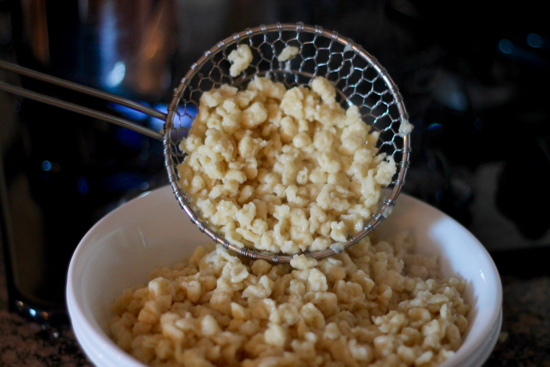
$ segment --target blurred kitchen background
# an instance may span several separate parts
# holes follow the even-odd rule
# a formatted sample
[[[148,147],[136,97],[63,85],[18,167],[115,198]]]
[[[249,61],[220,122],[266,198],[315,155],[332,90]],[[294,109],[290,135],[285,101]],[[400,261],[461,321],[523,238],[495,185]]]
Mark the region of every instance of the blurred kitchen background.
[[[401,90],[414,127],[412,138],[414,155],[404,191],[443,210],[473,232],[496,259],[503,254],[520,254],[536,262],[523,265],[504,262],[498,268],[548,272],[543,264],[550,253],[550,108],[548,87],[550,80],[550,34],[542,1],[526,0],[508,7],[499,2],[460,1],[438,2],[403,0],[374,1],[340,0],[91,0],[57,1],[35,0],[0,0],[0,59],[109,92],[164,110],[173,90],[192,63],[219,40],[248,27],[278,22],[293,23],[298,21],[336,31],[362,45],[383,64]],[[86,231],[105,214],[138,194],[167,183],[160,142],[119,127],[0,92],[0,231],[9,297],[8,308],[38,321],[65,322],[64,288],[66,271],[71,254]],[[0,71],[0,79],[62,99],[116,114],[160,131],[162,121],[62,89]]]

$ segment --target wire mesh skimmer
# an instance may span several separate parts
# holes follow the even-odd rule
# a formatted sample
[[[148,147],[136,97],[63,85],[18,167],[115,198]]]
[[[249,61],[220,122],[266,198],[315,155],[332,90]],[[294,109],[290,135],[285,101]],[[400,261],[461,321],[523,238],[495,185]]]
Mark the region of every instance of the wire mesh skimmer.
[[[241,248],[231,243],[201,218],[192,201],[180,185],[177,167],[187,157],[178,147],[197,111],[201,94],[225,83],[242,89],[254,76],[268,76],[272,81],[282,82],[287,88],[306,85],[315,77],[326,77],[336,88],[339,101],[343,106],[357,106],[365,122],[379,132],[378,151],[393,157],[398,169],[391,183],[384,188],[378,204],[378,210],[358,233],[350,236],[345,244],[335,244],[324,251],[305,253],[310,257],[318,259],[333,255],[358,242],[369,233],[390,214],[403,185],[409,164],[410,148],[410,134],[399,135],[400,123],[408,123],[408,116],[401,96],[396,86],[384,68],[360,46],[334,32],[298,23],[265,25],[243,31],[225,39],[206,52],[189,70],[176,89],[166,114],[120,97],[0,61],[0,68],[98,97],[142,112],[165,121],[163,130],[159,133],[124,119],[46,96],[1,82],[0,89],[129,128],[145,135],[162,141],[168,177],[175,195],[181,206],[194,223],[217,243],[243,256],[277,263],[290,262],[293,255],[266,253],[247,248]],[[228,55],[241,44],[249,45],[254,58],[249,66],[236,77],[230,77]],[[299,52],[292,60],[279,61],[278,56],[287,45],[297,47]]]

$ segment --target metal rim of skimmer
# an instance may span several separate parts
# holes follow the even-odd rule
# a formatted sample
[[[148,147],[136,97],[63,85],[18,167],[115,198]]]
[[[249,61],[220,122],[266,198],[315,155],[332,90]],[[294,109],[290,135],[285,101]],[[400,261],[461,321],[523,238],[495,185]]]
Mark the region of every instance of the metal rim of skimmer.
[[[241,248],[231,243],[201,219],[197,210],[193,209],[192,201],[180,186],[177,165],[180,163],[174,153],[179,140],[174,122],[177,116],[181,116],[178,112],[179,106],[190,102],[183,97],[195,77],[200,74],[202,68],[220,54],[243,41],[252,46],[253,37],[263,35],[264,42],[272,34],[281,36],[287,32],[294,32],[297,36],[287,41],[282,41],[283,45],[292,45],[302,35],[308,35],[315,43],[320,37],[332,47],[339,44],[341,54],[352,53],[359,58],[369,63],[365,69],[373,68],[382,79],[393,100],[387,107],[396,108],[399,115],[382,133],[392,131],[394,135],[389,144],[394,146],[395,150],[392,154],[400,155],[399,163],[396,161],[398,171],[389,185],[384,189],[379,202],[379,208],[361,231],[349,237],[344,245],[333,246],[323,251],[301,253],[309,257],[320,259],[336,254],[357,243],[368,234],[390,214],[403,185],[409,164],[410,154],[410,134],[397,138],[402,143],[399,148],[395,147],[396,133],[394,124],[398,124],[404,121],[408,122],[408,116],[399,90],[386,71],[375,58],[351,40],[340,36],[335,32],[326,31],[320,27],[307,26],[301,23],[293,24],[276,24],[248,29],[225,39],[206,52],[190,69],[181,81],[180,85],[175,89],[173,99],[169,106],[166,121],[164,126],[163,147],[165,162],[170,184],[180,205],[195,225],[217,243],[227,249],[245,257],[264,260],[274,263],[288,263],[294,255],[277,254],[257,251],[246,247]],[[303,70],[298,71],[291,69],[293,63],[287,61],[284,65],[284,69],[273,69],[273,63],[270,68],[254,74],[241,76],[239,81],[247,80],[256,74],[290,74],[297,78],[318,76]],[[272,63],[276,56],[271,55]],[[219,83],[212,84],[222,84],[223,76]]]

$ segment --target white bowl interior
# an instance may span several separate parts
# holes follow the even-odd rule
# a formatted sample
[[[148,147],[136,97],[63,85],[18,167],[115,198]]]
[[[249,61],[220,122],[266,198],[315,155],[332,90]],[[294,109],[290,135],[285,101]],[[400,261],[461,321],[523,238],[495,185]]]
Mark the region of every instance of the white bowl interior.
[[[376,237],[381,239],[393,237],[397,233],[403,230],[409,230],[415,239],[416,246],[415,251],[427,255],[437,255],[439,259],[443,276],[461,278],[467,280],[467,287],[464,295],[466,302],[473,306],[468,315],[469,327],[463,344],[453,359],[447,361],[440,366],[454,366],[458,363],[470,364],[470,356],[490,335],[493,327],[498,324],[501,310],[502,298],[502,287],[498,271],[491,257],[479,241],[465,228],[453,219],[435,208],[421,201],[406,195],[401,195],[393,212],[375,231]],[[494,343],[490,343],[490,349],[494,348]]]
[[[149,273],[158,266],[165,266],[191,254],[196,246],[210,241],[189,219],[175,200],[171,188],[167,186],[149,193],[131,201],[110,213],[95,225],[82,240],[74,254],[69,269],[67,291],[68,309],[75,333],[86,353],[95,364],[107,366],[124,365],[143,366],[118,348],[108,337],[111,304],[126,288],[147,282]],[[488,253],[472,234],[455,221],[436,209],[407,195],[402,194],[391,216],[375,230],[379,238],[390,238],[402,230],[411,230],[417,242],[417,252],[440,256],[443,275],[461,277],[468,282],[466,301],[473,306],[468,318],[470,325],[465,341],[455,356],[441,366],[470,364],[470,358],[483,342],[494,336],[494,329],[497,324],[502,302],[502,291],[499,275]],[[484,348],[492,349],[493,343]]]

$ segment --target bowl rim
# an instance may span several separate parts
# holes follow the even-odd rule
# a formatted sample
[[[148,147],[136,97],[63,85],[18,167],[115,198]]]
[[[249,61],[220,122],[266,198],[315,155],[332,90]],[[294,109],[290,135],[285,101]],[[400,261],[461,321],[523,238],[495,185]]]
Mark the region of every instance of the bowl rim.
[[[76,324],[79,331],[74,333],[77,339],[86,338],[86,344],[102,351],[102,359],[110,355],[116,360],[118,365],[141,366],[146,366],[123,350],[115,343],[103,329],[94,317],[91,321],[86,317],[86,313],[83,309],[82,299],[78,297],[79,291],[76,286],[81,275],[76,269],[77,266],[86,266],[86,256],[91,250],[90,240],[104,223],[109,221],[114,212],[122,210],[127,210],[136,205],[146,196],[165,195],[167,190],[172,196],[171,187],[167,185],[145,193],[129,201],[100,219],[86,234],[79,243],[71,258],[67,274],[66,299],[71,323]],[[421,205],[425,209],[434,211],[443,218],[450,219],[463,230],[470,235],[476,245],[486,258],[493,273],[496,292],[495,306],[486,320],[481,320],[488,326],[474,339],[467,340],[468,335],[453,357],[439,365],[443,367],[460,364],[468,360],[470,356],[480,348],[489,337],[498,321],[502,310],[502,284],[498,270],[492,258],[486,248],[481,244],[477,238],[462,225],[440,210],[412,196],[402,193],[399,201],[411,200],[415,205]],[[95,362],[98,356],[87,355]],[[484,360],[488,357],[490,353],[486,353]]]
[[[146,192],[130,200],[126,203],[110,212],[93,225],[81,240],[78,245],[71,258],[67,274],[66,297],[67,306],[73,331],[82,348],[87,356],[91,359],[94,364],[100,362],[100,359],[109,355],[115,356],[107,360],[114,358],[118,360],[117,364],[125,366],[133,366],[140,367],[145,365],[136,359],[117,345],[101,327],[95,317],[92,322],[86,317],[83,308],[82,300],[77,297],[79,293],[74,281],[81,275],[75,269],[78,264],[86,262],[86,253],[90,251],[90,246],[85,246],[94,235],[94,231],[108,221],[113,213],[128,205],[135,205],[139,199],[144,197],[156,191],[160,191],[164,187]],[[86,350],[85,346],[95,351],[92,355],[90,349]],[[98,355],[96,350],[102,351]],[[101,361],[105,362],[105,358]]]
[[[440,217],[452,220],[454,224],[464,231],[473,241],[489,263],[489,267],[494,277],[493,282],[496,287],[496,296],[492,310],[489,318],[482,320],[487,326],[480,335],[473,339],[466,339],[470,334],[471,327],[469,327],[466,338],[456,352],[454,356],[438,365],[440,367],[449,367],[464,363],[480,362],[480,366],[489,357],[490,353],[481,353],[478,349],[491,344],[491,351],[496,343],[496,338],[492,344],[487,342],[495,333],[498,337],[502,324],[502,315],[503,293],[501,278],[497,267],[488,251],[478,239],[463,225],[439,209],[419,199],[402,192],[400,200],[404,201],[409,200],[431,211],[435,211]],[[481,356],[484,360],[470,360],[474,353]],[[499,332],[495,331],[496,326]]]

